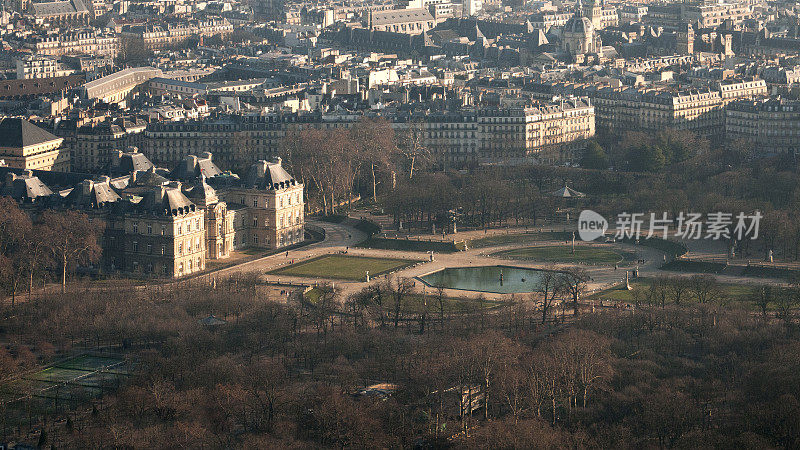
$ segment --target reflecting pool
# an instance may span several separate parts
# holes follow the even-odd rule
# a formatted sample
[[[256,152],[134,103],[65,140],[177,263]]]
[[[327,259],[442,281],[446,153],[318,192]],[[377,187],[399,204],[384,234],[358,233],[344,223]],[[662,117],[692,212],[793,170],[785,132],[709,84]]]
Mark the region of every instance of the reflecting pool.
[[[479,266],[471,267],[447,268],[419,277],[427,286],[495,293],[520,293],[533,292],[537,290],[543,271],[535,269],[507,266]]]

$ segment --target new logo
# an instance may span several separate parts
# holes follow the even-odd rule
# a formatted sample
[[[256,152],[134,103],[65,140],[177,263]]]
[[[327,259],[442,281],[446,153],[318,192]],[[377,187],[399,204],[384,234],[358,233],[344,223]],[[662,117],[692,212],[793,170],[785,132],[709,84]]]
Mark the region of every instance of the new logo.
[[[592,241],[604,235],[605,232],[608,228],[608,222],[603,216],[591,210],[583,210],[580,214],[578,220],[578,229],[579,237],[584,241]]]

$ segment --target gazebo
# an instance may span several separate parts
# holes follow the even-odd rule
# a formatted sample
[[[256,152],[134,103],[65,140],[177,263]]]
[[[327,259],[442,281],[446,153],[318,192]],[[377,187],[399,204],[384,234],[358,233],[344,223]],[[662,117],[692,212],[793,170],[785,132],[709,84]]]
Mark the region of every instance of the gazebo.
[[[577,191],[565,185],[564,187],[555,191],[550,193],[551,196],[562,198],[582,198],[586,196],[585,194]]]

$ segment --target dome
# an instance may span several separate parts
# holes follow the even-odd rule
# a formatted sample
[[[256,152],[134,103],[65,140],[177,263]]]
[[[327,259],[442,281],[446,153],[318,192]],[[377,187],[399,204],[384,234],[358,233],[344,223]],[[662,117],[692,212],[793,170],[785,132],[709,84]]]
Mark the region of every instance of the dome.
[[[593,26],[591,20],[583,16],[575,15],[566,23],[563,29],[565,33],[588,34],[591,34],[593,30]]]

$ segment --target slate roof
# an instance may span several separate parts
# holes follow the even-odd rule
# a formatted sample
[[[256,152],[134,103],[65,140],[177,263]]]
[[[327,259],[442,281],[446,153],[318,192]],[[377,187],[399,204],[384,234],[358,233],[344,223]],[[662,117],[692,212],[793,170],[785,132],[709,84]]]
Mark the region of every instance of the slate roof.
[[[200,180],[188,191],[185,193],[188,197],[197,204],[201,206],[206,206],[215,204],[219,202],[219,199],[215,189],[207,184],[205,176],[201,176]]]
[[[372,13],[372,26],[392,24],[398,24],[410,22],[425,21],[433,21],[434,19],[428,10],[423,8],[415,8],[411,9],[376,11]]]
[[[0,147],[22,148],[49,142],[61,139],[24,119],[18,118],[3,118],[0,122]]]
[[[182,162],[177,165],[170,173],[170,178],[186,181],[191,181],[203,175],[207,178],[213,178],[223,173],[213,161],[213,156],[211,152],[203,152],[200,156],[192,155],[187,155]]]
[[[58,1],[34,3],[32,5],[35,16],[44,17],[58,15],[79,13],[84,12],[89,12],[82,0],[72,0],[70,1]]]
[[[130,151],[128,152],[118,152],[116,157],[112,156],[111,159],[109,171],[113,174],[117,174],[130,173],[136,171],[148,171],[154,168],[154,165],[144,154],[137,151]]]
[[[3,191],[5,195],[9,195],[16,200],[31,202],[41,197],[50,197],[54,192],[37,177],[28,172],[20,175],[14,174],[10,172],[6,174],[6,179]]]
[[[114,190],[110,184],[110,178],[106,177],[97,181],[86,179],[74,187],[65,198],[65,202],[70,205],[89,208],[97,208],[117,201],[121,198]]]
[[[268,162],[262,159],[251,165],[244,179],[245,186],[266,189],[283,189],[297,184],[297,181],[282,167],[281,158],[275,158],[274,162]]]

